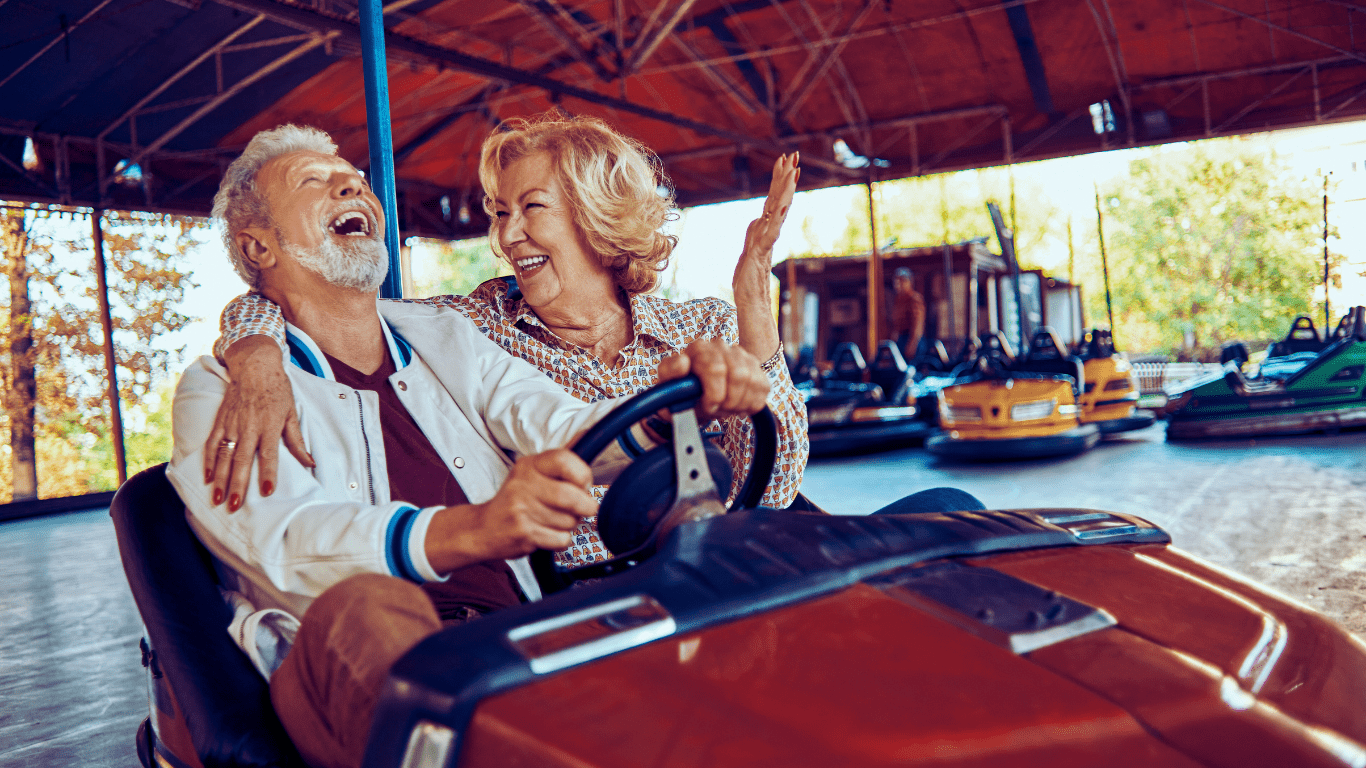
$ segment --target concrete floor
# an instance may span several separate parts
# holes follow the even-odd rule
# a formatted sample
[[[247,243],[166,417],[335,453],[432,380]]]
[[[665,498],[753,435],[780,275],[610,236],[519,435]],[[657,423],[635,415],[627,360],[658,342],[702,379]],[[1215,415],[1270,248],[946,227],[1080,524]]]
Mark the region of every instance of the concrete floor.
[[[807,470],[803,492],[832,513],[863,514],[899,497],[927,487],[951,485],[973,492],[990,507],[1091,507],[1139,514],[1165,527],[1180,547],[1272,587],[1335,618],[1362,636],[1366,631],[1366,433],[1221,443],[1166,444],[1161,425],[1070,459],[987,465],[943,465],[918,448],[815,462]],[[134,731],[147,712],[145,677],[139,661],[140,624],[124,578],[108,513],[102,510],[0,524],[0,670],[0,766],[76,766],[122,768],[135,767]]]

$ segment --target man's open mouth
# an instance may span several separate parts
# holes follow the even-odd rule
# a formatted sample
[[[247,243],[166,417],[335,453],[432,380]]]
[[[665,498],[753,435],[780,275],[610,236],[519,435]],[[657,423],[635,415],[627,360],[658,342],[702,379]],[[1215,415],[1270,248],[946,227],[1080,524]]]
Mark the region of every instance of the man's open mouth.
[[[531,256],[514,258],[514,262],[520,272],[525,275],[538,269],[548,262],[548,256],[544,255],[535,255]]]
[[[368,217],[362,211],[352,210],[343,213],[334,218],[329,225],[329,229],[335,234],[343,236],[357,236],[362,237],[371,235],[371,225]]]

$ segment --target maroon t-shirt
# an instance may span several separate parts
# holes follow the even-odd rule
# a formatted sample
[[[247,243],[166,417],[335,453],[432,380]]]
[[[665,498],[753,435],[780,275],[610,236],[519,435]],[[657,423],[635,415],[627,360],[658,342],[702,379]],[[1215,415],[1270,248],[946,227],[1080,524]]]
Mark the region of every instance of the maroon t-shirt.
[[[468,499],[457,481],[399,398],[388,380],[397,369],[386,349],[385,362],[373,373],[367,376],[329,355],[325,355],[338,382],[357,390],[369,390],[378,394],[381,426],[391,500],[406,502],[420,508],[466,504]],[[524,599],[511,568],[501,559],[470,565],[452,572],[446,582],[432,582],[421,585],[436,607],[443,621],[462,620],[516,604]]]

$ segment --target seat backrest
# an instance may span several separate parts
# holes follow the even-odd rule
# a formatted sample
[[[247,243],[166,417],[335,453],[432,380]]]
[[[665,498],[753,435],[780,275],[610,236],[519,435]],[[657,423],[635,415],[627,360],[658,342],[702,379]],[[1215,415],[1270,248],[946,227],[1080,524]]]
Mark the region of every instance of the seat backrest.
[[[1011,371],[1067,376],[1071,381],[1075,394],[1080,394],[1084,381],[1084,365],[1080,358],[1070,355],[1058,335],[1052,328],[1045,326],[1037,329],[1031,338],[1029,351],[1011,367]]]
[[[1070,357],[1065,345],[1055,330],[1047,326],[1042,326],[1035,331],[1030,340],[1030,345],[1023,358],[1028,361],[1055,360]]]
[[[1003,331],[997,330],[988,333],[980,337],[979,356],[987,355],[1006,364],[1014,363],[1015,357],[1015,352],[1010,342]]]
[[[1360,342],[1366,342],[1366,307],[1358,306],[1349,311],[1351,319],[1350,329],[1345,336],[1333,341],[1318,352],[1316,357],[1296,372],[1284,380],[1285,386],[1289,387],[1305,377],[1311,372],[1329,364],[1340,353],[1353,347]]]
[[[867,365],[861,352],[857,345],[852,342],[843,342],[837,346],[833,358],[833,366],[827,377],[833,380],[855,382],[864,382]]]
[[[1112,334],[1109,329],[1097,328],[1088,332],[1084,340],[1081,357],[1085,360],[1107,358],[1115,354]]]
[[[881,387],[886,396],[890,399],[896,394],[907,374],[908,366],[896,344],[890,340],[882,340],[872,362],[870,376],[871,382]]]
[[[1285,338],[1276,345],[1279,355],[1272,356],[1288,355],[1303,352],[1318,352],[1326,346],[1325,341],[1321,339],[1312,319],[1307,316],[1298,316],[1293,320],[1290,328]]]
[[[126,575],[158,665],[177,702],[195,748],[205,768],[217,766],[276,766],[280,768],[303,768],[303,764],[273,710],[267,684],[227,632],[232,616],[219,590],[211,558],[188,525],[183,504],[165,476],[165,463],[142,471],[120,486],[110,508]]]

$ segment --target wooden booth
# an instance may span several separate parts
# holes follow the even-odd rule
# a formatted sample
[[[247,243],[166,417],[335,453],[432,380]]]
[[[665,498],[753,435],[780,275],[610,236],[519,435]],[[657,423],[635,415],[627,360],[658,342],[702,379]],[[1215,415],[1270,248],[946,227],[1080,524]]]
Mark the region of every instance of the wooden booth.
[[[817,363],[828,361],[840,342],[854,341],[869,359],[876,340],[897,338],[898,330],[891,319],[898,316],[894,283],[900,269],[910,270],[913,289],[921,295],[925,309],[923,336],[941,341],[950,354],[957,354],[968,338],[1001,330],[1017,349],[1039,325],[1052,325],[1069,345],[1080,340],[1085,330],[1080,287],[1059,279],[1046,277],[1041,270],[1020,271],[1018,293],[1024,312],[1018,310],[1014,277],[1005,258],[987,249],[985,238],[961,243],[889,250],[878,254],[879,264],[873,266],[874,279],[870,280],[869,254],[788,259],[772,268],[781,285],[780,324],[786,352],[795,359],[802,347],[811,346]],[[869,334],[870,285],[879,288],[873,300],[877,335]]]

